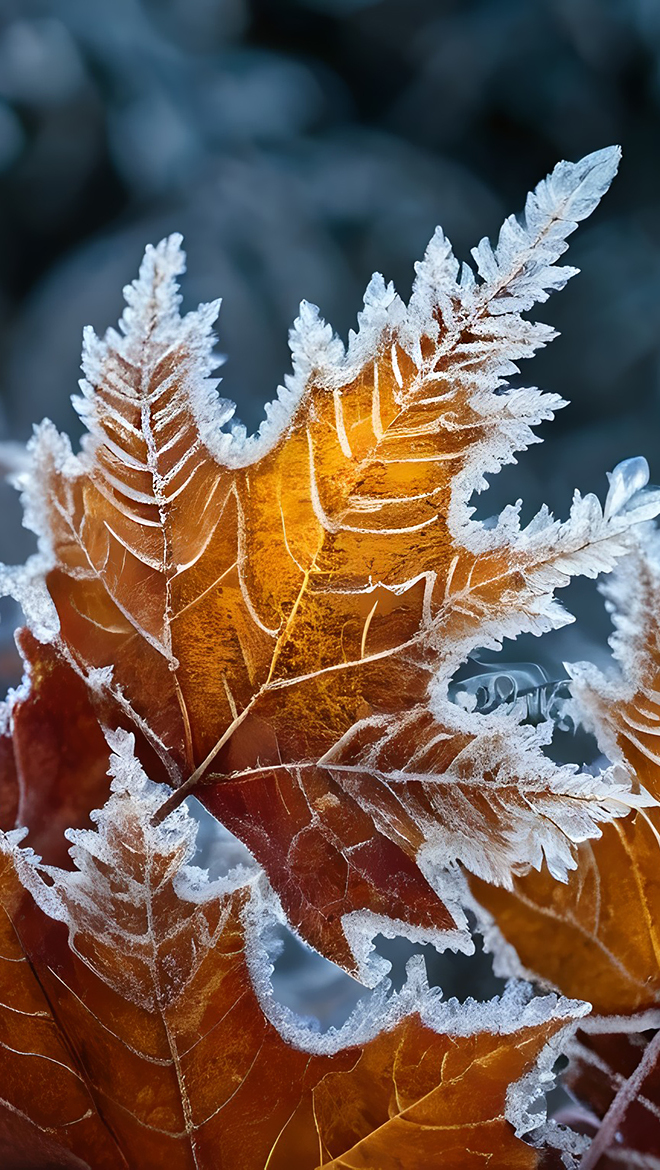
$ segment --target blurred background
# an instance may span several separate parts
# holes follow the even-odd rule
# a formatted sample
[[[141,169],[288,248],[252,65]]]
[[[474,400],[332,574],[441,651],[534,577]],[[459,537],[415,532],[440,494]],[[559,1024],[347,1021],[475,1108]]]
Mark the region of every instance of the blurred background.
[[[190,271],[183,290],[188,305],[223,295],[219,348],[228,354],[222,392],[238,402],[238,414],[252,429],[288,368],[287,331],[302,296],[315,303],[343,336],[354,322],[368,277],[377,268],[407,297],[414,269],[436,224],[441,222],[460,256],[524,202],[525,193],[561,158],[574,158],[615,141],[625,149],[620,175],[602,207],[574,238],[570,260],[584,272],[541,311],[563,334],[521,377],[572,400],[536,446],[500,475],[479,508],[482,516],[523,495],[526,518],[545,500],[564,517],[573,487],[605,493],[605,472],[626,456],[646,454],[656,481],[660,470],[660,4],[651,0],[243,0],[0,0],[0,422],[4,439],[23,441],[44,414],[77,436],[69,395],[76,389],[82,325],[91,323],[100,331],[119,317],[122,285],[134,276],[145,244],[177,229],[186,235]],[[567,602],[581,617],[577,627],[511,649],[509,658],[540,663],[548,678],[561,679],[563,658],[604,659],[607,621],[589,586],[577,584]],[[0,559],[15,563],[33,548],[9,489],[0,489]],[[455,986],[468,986],[459,967]]]
[[[523,370],[523,379],[564,394],[572,403],[545,432],[548,441],[499,477],[484,506],[492,512],[502,500],[524,496],[529,513],[544,499],[565,515],[572,487],[605,489],[604,472],[625,456],[646,453],[654,467],[660,407],[660,7],[655,0],[371,0],[85,0],[0,0],[0,399],[4,437],[23,441],[44,414],[76,435],[69,395],[77,386],[82,325],[103,329],[119,316],[122,287],[135,273],[145,243],[176,229],[186,234],[190,272],[183,289],[188,303],[223,295],[219,347],[228,354],[222,391],[238,402],[238,414],[252,428],[288,367],[287,332],[302,296],[314,302],[343,336],[355,321],[366,280],[377,268],[407,297],[414,263],[441,222],[460,256],[522,204],[527,190],[561,158],[572,159],[611,142],[621,142],[625,159],[614,187],[595,216],[575,235],[570,258],[584,273],[542,310],[564,336]],[[14,561],[28,546],[18,528],[10,533]]]

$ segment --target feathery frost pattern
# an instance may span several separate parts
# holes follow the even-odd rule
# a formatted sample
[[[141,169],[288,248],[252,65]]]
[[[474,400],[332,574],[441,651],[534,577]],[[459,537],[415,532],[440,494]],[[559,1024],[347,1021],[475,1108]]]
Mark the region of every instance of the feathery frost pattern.
[[[660,552],[659,535],[647,526],[639,532],[635,547],[602,588],[616,628],[610,640],[619,671],[606,676],[585,662],[567,667],[572,679],[574,713],[594,732],[603,751],[630,770],[635,790],[644,790],[654,798],[654,807],[641,807],[628,818],[605,825],[601,838],[579,844],[576,871],[564,885],[554,882],[543,872],[516,878],[511,891],[496,888],[471,877],[472,904],[502,973],[531,974],[565,992],[587,996],[598,1015],[585,1020],[565,1051],[569,1061],[563,1082],[579,1103],[560,1118],[593,1139],[579,1163],[581,1170],[612,1170],[621,1165],[653,1170],[660,1156],[660,887],[658,881],[660,770]]]
[[[584,985],[585,965],[590,971],[589,996],[598,1012],[620,1014],[649,1009],[660,1002],[660,889],[657,876],[660,841],[660,816],[657,807],[641,807],[634,816],[606,825],[601,838],[579,845],[577,870],[565,886],[549,881],[543,872],[516,880],[512,893],[472,882],[476,899],[493,915],[499,931],[513,944],[524,967],[567,991]],[[637,788],[642,787],[657,802],[660,796],[660,556],[657,534],[644,533],[635,549],[603,588],[616,625],[611,643],[620,668],[620,675],[607,678],[587,663],[571,666],[574,700],[584,722],[596,733],[603,751],[633,771]]]
[[[92,1167],[188,1170],[309,1170],[356,1165],[413,1170],[440,1157],[447,1167],[479,1167],[488,1151],[496,1150],[495,1167],[534,1170],[540,1154],[518,1136],[535,1129],[540,1144],[553,1133],[528,1107],[550,1074],[558,1048],[586,1007],[553,996],[531,1000],[528,987],[512,985],[502,999],[485,1004],[446,1002],[426,985],[421,959],[411,964],[403,990],[387,999],[384,987],[337,1032],[320,1035],[273,1002],[263,937],[277,908],[258,874],[236,871],[215,884],[191,865],[197,826],[182,807],[154,828],[153,819],[167,792],[147,780],[133,753],[130,735],[114,736],[112,793],[104,809],[94,814],[97,830],[70,831],[75,872],[40,867],[15,833],[0,836],[0,893],[7,923],[0,967],[3,996],[12,988],[6,1015],[33,1050],[14,1051],[2,1084],[11,1099],[0,1105],[0,1150],[6,1133],[19,1149],[31,1097],[41,1091],[32,1128],[43,1127],[43,1149],[56,1167],[88,1165],[71,1156],[82,1148]],[[26,900],[26,886],[35,899],[27,918],[18,914],[16,898]],[[16,1024],[10,1011],[31,1015],[30,1027]],[[3,969],[18,961],[23,981]],[[61,1044],[55,1021],[65,1030],[67,1049]]]
[[[252,851],[272,881],[292,925],[314,946],[368,983],[378,978],[368,962],[368,933],[406,930],[413,937],[469,949],[462,913],[442,901],[445,871],[461,864],[482,879],[510,888],[514,875],[544,865],[561,880],[575,864],[575,845],[600,835],[600,826],[650,802],[619,764],[595,776],[550,764],[543,754],[548,729],[519,727],[520,712],[489,717],[455,707],[446,694],[452,672],[471,650],[529,630],[538,634],[571,620],[552,595],[574,575],[607,572],[630,547],[634,529],[660,511],[660,492],[643,490],[649,473],[642,459],[615,470],[604,510],[595,495],[575,496],[568,521],[556,522],[545,508],[523,529],[515,506],[506,508],[492,528],[472,519],[470,500],[491,474],[536,440],[533,428],[564,404],[557,396],[506,385],[518,362],[552,339],[552,330],[521,315],[564,284],[575,270],[557,265],[571,231],[594,209],[616,170],[619,154],[613,148],[558,167],[528,198],[523,220],[506,219],[494,249],[484,239],[473,252],[476,268],[460,267],[440,230],[419,266],[409,307],[376,275],[370,283],[357,329],[346,347],[305,303],[291,333],[293,368],[256,437],[231,424],[232,406],[215,395],[212,325],[217,303],[180,317],[177,278],[184,268],[179,236],[148,249],[138,279],[128,288],[119,332],[86,336],[80,414],[89,430],[79,455],[45,422],[31,444],[31,467],[22,478],[28,522],[40,535],[41,551],[25,572],[5,575],[42,638],[47,627],[56,650],[86,682],[103,725],[133,727],[154,779],[165,779],[176,789],[163,815],[192,790]]]

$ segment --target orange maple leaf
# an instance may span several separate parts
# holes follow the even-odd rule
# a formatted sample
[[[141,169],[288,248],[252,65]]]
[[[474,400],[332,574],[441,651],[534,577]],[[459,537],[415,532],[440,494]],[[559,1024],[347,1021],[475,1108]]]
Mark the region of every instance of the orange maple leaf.
[[[587,1006],[556,998],[530,999],[530,988],[512,985],[501,1000],[485,1004],[446,1002],[426,985],[420,957],[401,992],[388,996],[384,987],[337,1032],[318,1034],[272,1000],[265,940],[277,907],[259,872],[235,871],[216,883],[189,864],[195,852],[196,824],[183,807],[153,826],[167,792],[147,779],[132,752],[131,736],[115,733],[112,796],[94,819],[98,829],[70,831],[75,872],[40,866],[13,833],[0,835],[0,898],[4,911],[1,941],[0,1150],[5,1140],[10,1170],[42,1156],[43,1143],[51,1142],[49,1165],[71,1167],[139,1166],[143,1170],[311,1170],[347,1166],[399,1170],[440,1165],[446,1170],[482,1167],[484,1156],[498,1170],[529,1170],[540,1165],[540,1148],[552,1134],[528,1108],[549,1076],[559,1048]],[[537,1149],[519,1136],[536,1130]],[[26,886],[37,902],[26,909]]]
[[[629,546],[631,528],[659,511],[660,494],[641,492],[644,468],[608,496],[604,512],[595,496],[575,496],[569,520],[561,525],[544,509],[521,531],[517,508],[506,508],[493,526],[471,519],[470,498],[517,451],[536,441],[532,428],[563,404],[559,397],[506,386],[517,361],[552,339],[553,330],[521,316],[575,272],[556,265],[571,232],[595,207],[618,166],[616,149],[558,166],[527,199],[524,220],[506,219],[495,250],[484,239],[474,251],[478,276],[457,262],[440,230],[428,246],[408,307],[376,276],[347,351],[305,303],[291,335],[294,369],[256,438],[229,424],[234,408],[216,396],[213,349],[214,303],[180,317],[177,278],[184,266],[179,236],[148,249],[138,280],[128,287],[120,331],[85,335],[83,394],[76,405],[88,429],[80,455],[45,422],[32,442],[30,471],[23,477],[27,521],[41,536],[41,555],[24,572],[4,572],[39,638],[49,638],[85,680],[106,725],[129,719],[177,790],[162,815],[194,788],[203,803],[246,843],[266,870],[294,927],[323,953],[369,982],[367,930],[402,931],[447,945],[470,947],[460,914],[442,904],[443,872],[460,864],[487,880],[510,885],[513,874],[547,863],[553,877],[564,877],[578,843],[599,833],[598,825],[648,801],[618,768],[593,777],[550,764],[542,754],[544,732],[519,726],[519,715],[485,717],[448,702],[447,687],[454,669],[470,650],[527,631],[541,632],[569,620],[552,595],[574,575],[608,571]]]

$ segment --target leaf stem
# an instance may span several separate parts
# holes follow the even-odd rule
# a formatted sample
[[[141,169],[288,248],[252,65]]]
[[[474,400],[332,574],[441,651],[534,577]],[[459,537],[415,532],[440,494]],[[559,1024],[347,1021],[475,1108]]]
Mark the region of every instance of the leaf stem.
[[[660,1054],[660,1031],[658,1031],[648,1045],[636,1069],[617,1092],[604,1117],[598,1131],[580,1164],[581,1170],[595,1170],[601,1158],[612,1146],[629,1106],[637,1096],[645,1079],[654,1068]]]

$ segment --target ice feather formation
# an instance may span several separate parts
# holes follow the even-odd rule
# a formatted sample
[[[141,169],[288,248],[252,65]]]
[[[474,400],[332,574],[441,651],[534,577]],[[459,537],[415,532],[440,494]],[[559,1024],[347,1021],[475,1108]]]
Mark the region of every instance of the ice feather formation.
[[[566,1110],[563,1118],[594,1138],[580,1163],[581,1170],[624,1165],[653,1170],[660,1152],[659,1098],[660,1086],[660,897],[658,879],[660,820],[657,807],[640,808],[631,817],[604,826],[602,837],[579,845],[576,870],[565,885],[554,882],[543,872],[516,878],[511,891],[497,889],[471,877],[472,904],[502,973],[528,974],[568,993],[579,988],[600,1014],[584,1022],[576,1042],[569,1045],[565,1083],[582,1107]],[[607,676],[584,662],[567,668],[572,680],[574,711],[594,731],[603,750],[632,770],[635,787],[642,787],[657,801],[660,796],[660,613],[660,557],[657,533],[642,529],[635,548],[602,588],[616,628],[611,642],[618,668]],[[619,483],[613,478],[612,491],[622,490],[636,475],[635,465],[629,465]]]
[[[517,879],[510,894],[473,881],[473,890],[480,904],[493,916],[489,925],[493,947],[500,951],[504,939],[515,946],[519,960],[515,970],[532,972],[566,990],[583,986],[587,954],[590,977],[589,996],[597,1011],[622,1014],[651,1008],[660,1001],[660,899],[657,880],[657,854],[660,841],[660,818],[657,807],[641,807],[635,816],[606,826],[600,839],[580,844],[577,869],[565,886],[549,881],[543,872]],[[567,667],[573,679],[574,702],[584,723],[596,733],[603,751],[633,772],[636,788],[642,788],[657,802],[660,797],[659,621],[660,561],[657,535],[643,532],[636,547],[603,588],[616,625],[611,643],[621,671],[608,677],[584,663]],[[513,969],[503,953],[503,965]]]
[[[3,1071],[0,1138],[12,1141],[6,1165],[15,1166],[19,1148],[39,1150],[52,1166],[91,1167],[191,1170],[314,1170],[318,1166],[377,1165],[384,1170],[413,1169],[441,1157],[445,1166],[479,1167],[486,1152],[497,1149],[500,1167],[537,1168],[539,1155],[520,1135],[533,1133],[539,1146],[557,1136],[532,1103],[551,1076],[556,1053],[587,1006],[554,997],[531,998],[529,987],[511,985],[502,999],[485,1004],[446,1002],[426,984],[421,959],[411,964],[404,988],[390,997],[384,986],[338,1030],[321,1035],[273,1002],[264,937],[279,908],[260,875],[238,870],[216,883],[189,864],[195,849],[196,824],[183,807],[154,827],[153,819],[168,791],[148,781],[132,751],[132,737],[124,733],[113,736],[112,793],[104,809],[93,814],[96,830],[70,831],[75,871],[40,866],[15,833],[0,835],[0,897],[5,913],[0,983],[12,995],[7,1005],[14,1053]],[[35,899],[31,910],[21,906],[27,888]],[[32,1013],[31,1036],[19,1016]],[[43,1096],[36,1108],[29,1100],[39,1088]],[[29,1039],[34,1046],[31,1060],[23,1047]],[[42,1144],[29,1146],[34,1130]]]
[[[523,219],[506,219],[495,248],[483,240],[473,252],[477,271],[458,263],[438,230],[419,266],[409,307],[376,275],[368,287],[358,329],[345,348],[305,302],[291,334],[294,369],[255,438],[230,425],[233,407],[215,394],[212,326],[218,303],[181,316],[177,279],[184,267],[179,236],[148,249],[119,327],[100,340],[86,331],[80,414],[88,430],[79,455],[45,422],[31,443],[31,467],[21,476],[28,522],[40,536],[40,557],[29,567],[32,595],[40,578],[57,613],[56,652],[83,676],[105,726],[132,726],[153,763],[152,772],[176,788],[167,810],[192,790],[252,851],[268,874],[295,929],[325,954],[372,983],[362,935],[376,926],[467,948],[462,914],[441,902],[444,871],[460,864],[490,882],[510,886],[514,875],[544,864],[562,881],[575,863],[575,845],[600,834],[600,825],[650,801],[620,765],[594,776],[551,764],[542,753],[548,732],[519,726],[520,712],[490,717],[457,708],[446,696],[451,673],[470,650],[531,630],[537,634],[570,620],[552,595],[574,575],[607,572],[630,547],[631,533],[660,510],[660,493],[644,489],[649,470],[638,460],[614,473],[604,510],[595,496],[575,496],[568,521],[560,524],[544,509],[521,530],[517,506],[506,508],[491,528],[471,518],[470,498],[514,453],[537,441],[532,428],[564,403],[556,396],[506,385],[518,361],[549,341],[553,330],[521,315],[565,283],[575,270],[556,265],[576,224],[593,210],[617,168],[617,149],[560,165],[528,198]],[[15,571],[6,577],[20,596],[28,591]]]

